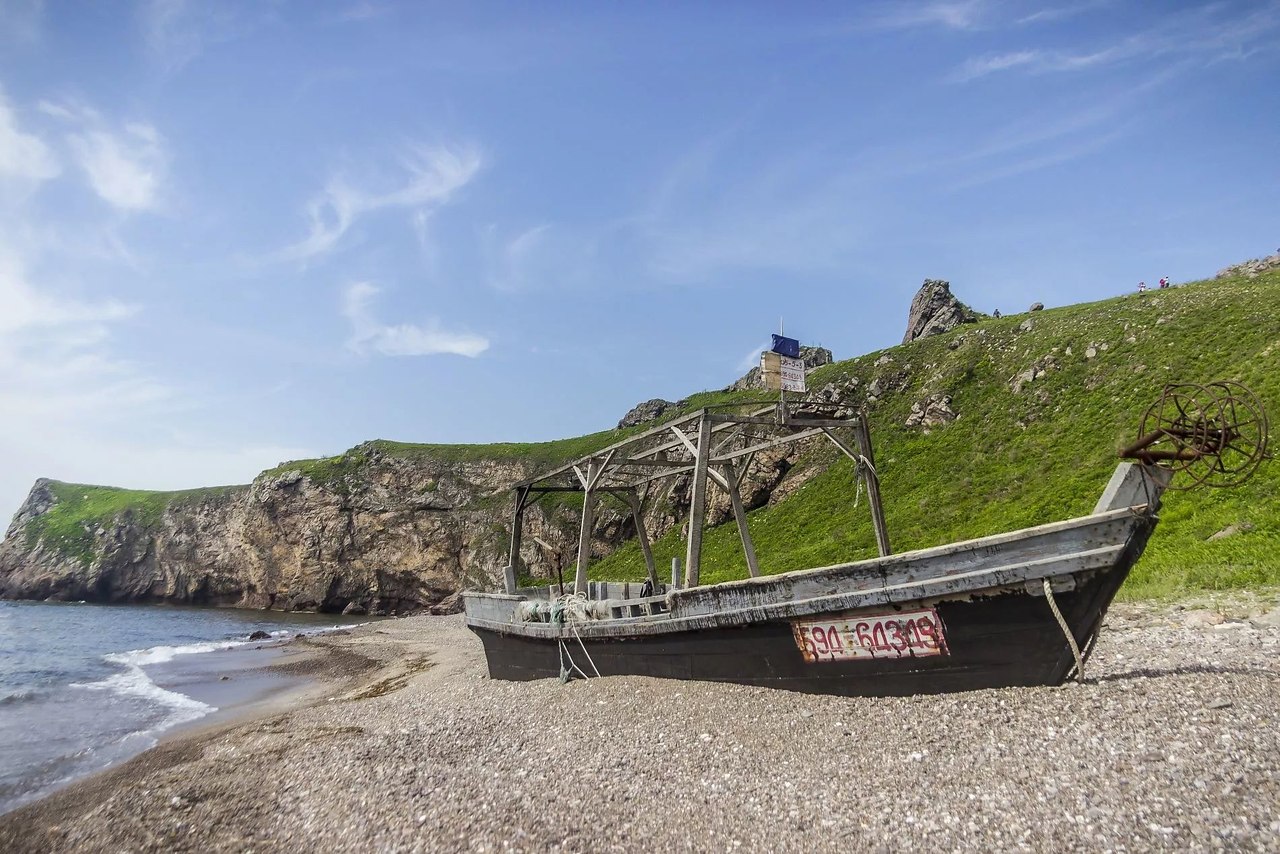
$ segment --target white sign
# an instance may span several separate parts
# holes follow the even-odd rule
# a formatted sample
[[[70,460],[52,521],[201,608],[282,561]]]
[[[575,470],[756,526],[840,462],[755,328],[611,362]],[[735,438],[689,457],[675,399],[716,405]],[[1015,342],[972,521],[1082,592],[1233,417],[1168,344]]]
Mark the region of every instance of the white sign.
[[[783,390],[799,392],[806,392],[804,363],[801,359],[782,356],[779,360],[780,364],[781,386]]]

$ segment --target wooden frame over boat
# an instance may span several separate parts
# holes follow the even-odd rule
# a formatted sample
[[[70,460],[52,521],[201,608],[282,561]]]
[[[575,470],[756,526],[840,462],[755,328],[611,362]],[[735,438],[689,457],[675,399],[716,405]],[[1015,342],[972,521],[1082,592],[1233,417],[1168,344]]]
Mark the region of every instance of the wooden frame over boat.
[[[514,595],[519,572],[524,510],[550,492],[579,492],[584,495],[574,593],[587,594],[590,537],[597,498],[606,493],[627,503],[639,537],[651,590],[661,588],[643,519],[644,505],[671,486],[676,476],[691,472],[693,485],[683,587],[696,587],[699,583],[708,483],[714,483],[728,494],[744,550],[749,575],[758,578],[760,572],[738,489],[754,456],[762,451],[823,434],[855,462],[867,483],[879,552],[887,556],[889,548],[865,414],[856,419],[834,417],[815,404],[789,405],[783,400],[760,406],[760,401],[737,403],[693,412],[512,487],[515,495],[509,562],[505,574],[506,593]],[[837,430],[852,430],[857,450]]]
[[[1224,405],[1209,417],[1178,400],[1177,415],[1141,441],[1133,462],[1120,463],[1090,515],[1020,530],[896,555],[890,553],[866,417],[836,418],[810,406],[789,407],[785,401],[737,412],[706,409],[693,412],[516,486],[510,558],[503,593],[467,592],[464,598],[467,625],[481,637],[492,678],[523,680],[554,676],[627,674],[734,682],[812,692],[863,695],[932,693],[1020,685],[1053,685],[1082,670],[1108,606],[1145,547],[1173,472],[1155,462],[1170,459],[1214,465],[1215,455],[1242,435]],[[775,575],[760,575],[738,488],[750,458],[762,450],[824,434],[854,461],[868,488],[879,557]],[[522,512],[546,493],[579,491],[584,495],[577,569],[572,592],[555,585],[518,589]],[[605,492],[625,500],[635,521],[648,577],[641,595],[633,598],[631,585],[587,580],[594,499]],[[659,491],[652,485],[691,472],[692,494],[683,584],[663,591],[646,535],[642,509]],[[749,578],[710,585],[699,584],[703,521],[710,484],[727,491],[741,538]],[[1262,431],[1249,471],[1266,455],[1265,417],[1258,418]],[[853,432],[851,444],[839,430]]]

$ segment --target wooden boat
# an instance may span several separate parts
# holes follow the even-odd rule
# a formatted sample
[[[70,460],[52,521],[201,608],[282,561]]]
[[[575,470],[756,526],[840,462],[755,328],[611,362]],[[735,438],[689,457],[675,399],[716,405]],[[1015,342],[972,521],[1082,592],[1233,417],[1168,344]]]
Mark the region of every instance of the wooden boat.
[[[795,414],[780,403],[772,415],[700,411],[515,487],[512,547],[505,593],[465,593],[466,623],[483,642],[491,678],[510,680],[624,674],[730,682],[840,695],[901,695],[1061,683],[1083,667],[1109,605],[1152,534],[1163,494],[1176,468],[1207,460],[1205,430],[1165,425],[1128,449],[1137,461],[1120,463],[1090,515],[933,548],[890,555],[866,421]],[[824,433],[856,461],[869,489],[880,557],[761,577],[737,492],[747,458],[766,447]],[[538,495],[570,489],[585,494],[578,570],[572,594],[556,586],[516,589],[522,512]],[[684,471],[694,476],[684,584],[661,592],[643,526],[641,487]],[[647,565],[646,595],[631,596],[636,585],[588,581],[586,555],[595,495],[617,493],[631,508]],[[706,586],[697,582],[708,475],[730,494],[751,578]],[[838,436],[842,427],[855,431],[857,451]]]

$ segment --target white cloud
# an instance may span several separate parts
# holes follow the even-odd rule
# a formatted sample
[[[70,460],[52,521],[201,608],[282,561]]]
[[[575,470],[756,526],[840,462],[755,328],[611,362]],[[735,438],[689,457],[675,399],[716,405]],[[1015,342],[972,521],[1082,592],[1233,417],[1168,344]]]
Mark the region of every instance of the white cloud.
[[[1162,16],[1157,24],[1144,30],[1114,38],[1110,43],[1083,49],[1028,49],[974,58],[967,61],[952,75],[952,81],[965,82],[991,74],[1020,69],[1037,74],[1074,72],[1128,63],[1160,61],[1183,64],[1188,68],[1217,61],[1246,59],[1257,52],[1277,50],[1276,34],[1280,29],[1280,5],[1272,3],[1244,14],[1236,14],[1234,9],[1218,4],[1190,9],[1178,14]]]
[[[200,29],[191,17],[191,6],[184,0],[149,0],[139,5],[139,10],[144,39],[152,52],[169,71],[179,68],[198,56],[203,48],[203,41]]]
[[[930,0],[926,2],[905,2],[901,0],[893,0],[870,12],[871,25],[887,29],[902,29],[926,26],[935,26],[958,30],[969,30],[978,28],[987,17],[991,4],[985,0]]]
[[[156,379],[146,367],[115,356],[112,347],[120,325],[138,314],[140,308],[113,300],[87,301],[60,295],[28,278],[27,245],[16,246],[0,234],[0,460],[0,535],[5,530],[4,520],[19,506],[36,477],[149,489],[177,489],[250,480],[256,473],[281,461],[315,456],[309,449],[268,443],[240,447],[198,437],[174,435],[162,425],[171,422],[173,413],[192,406],[181,391]],[[161,432],[159,440],[147,434]]]
[[[748,371],[760,365],[762,351],[768,350],[771,345],[772,341],[764,341],[746,353],[739,361],[736,367],[738,371]]]
[[[415,356],[447,354],[475,357],[489,348],[489,341],[480,335],[444,330],[435,319],[430,320],[424,325],[402,324],[383,324],[374,317],[370,303],[381,290],[369,282],[356,282],[347,287],[342,294],[342,313],[351,322],[352,332],[346,343],[349,349],[362,354],[372,351],[387,356]]]
[[[81,166],[88,175],[91,185],[101,198],[119,209],[130,211],[154,210],[159,205],[161,184],[166,162],[165,150],[159,134],[150,125],[134,123],[125,126],[123,133],[118,134],[97,130],[70,136],[69,142]]]
[[[356,186],[344,175],[335,175],[319,196],[311,201],[306,209],[311,228],[304,239],[287,247],[279,254],[279,258],[303,260],[330,252],[360,217],[384,209],[433,209],[447,203],[455,192],[472,180],[481,167],[481,157],[474,149],[437,147],[416,149],[400,161],[398,179],[390,189],[372,190]]]
[[[0,91],[0,179],[16,180],[35,185],[57,176],[61,170],[51,149],[37,136],[23,132],[17,127],[16,116]]]
[[[163,184],[169,161],[169,154],[164,139],[152,125],[142,122],[126,122],[115,128],[97,111],[81,104],[41,101],[37,107],[42,113],[74,127],[65,138],[74,159],[85,173],[91,187],[99,197],[117,209],[132,212],[157,210],[161,205]]]
[[[952,79],[961,82],[971,80],[989,74],[1007,70],[1021,66],[1035,64],[1041,60],[1041,55],[1038,51],[1030,50],[1022,50],[1008,53],[972,58],[965,63],[959,70],[952,75]]]

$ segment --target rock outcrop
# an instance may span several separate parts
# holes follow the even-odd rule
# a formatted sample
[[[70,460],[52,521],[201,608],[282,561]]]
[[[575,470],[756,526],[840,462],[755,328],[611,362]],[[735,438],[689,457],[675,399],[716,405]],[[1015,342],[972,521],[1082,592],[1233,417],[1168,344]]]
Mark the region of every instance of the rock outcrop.
[[[651,422],[659,419],[669,412],[673,412],[683,405],[684,401],[674,402],[661,399],[651,399],[635,406],[618,422],[618,428],[623,429]]]
[[[951,293],[949,281],[926,279],[912,301],[909,313],[907,327],[903,339],[904,344],[926,336],[944,333],[964,323],[976,323],[983,315],[968,307]]]
[[[1259,275],[1270,270],[1280,268],[1280,250],[1275,254],[1248,261],[1225,268],[1217,272],[1215,278],[1225,278],[1235,276],[1244,276],[1248,278],[1255,278]]]

